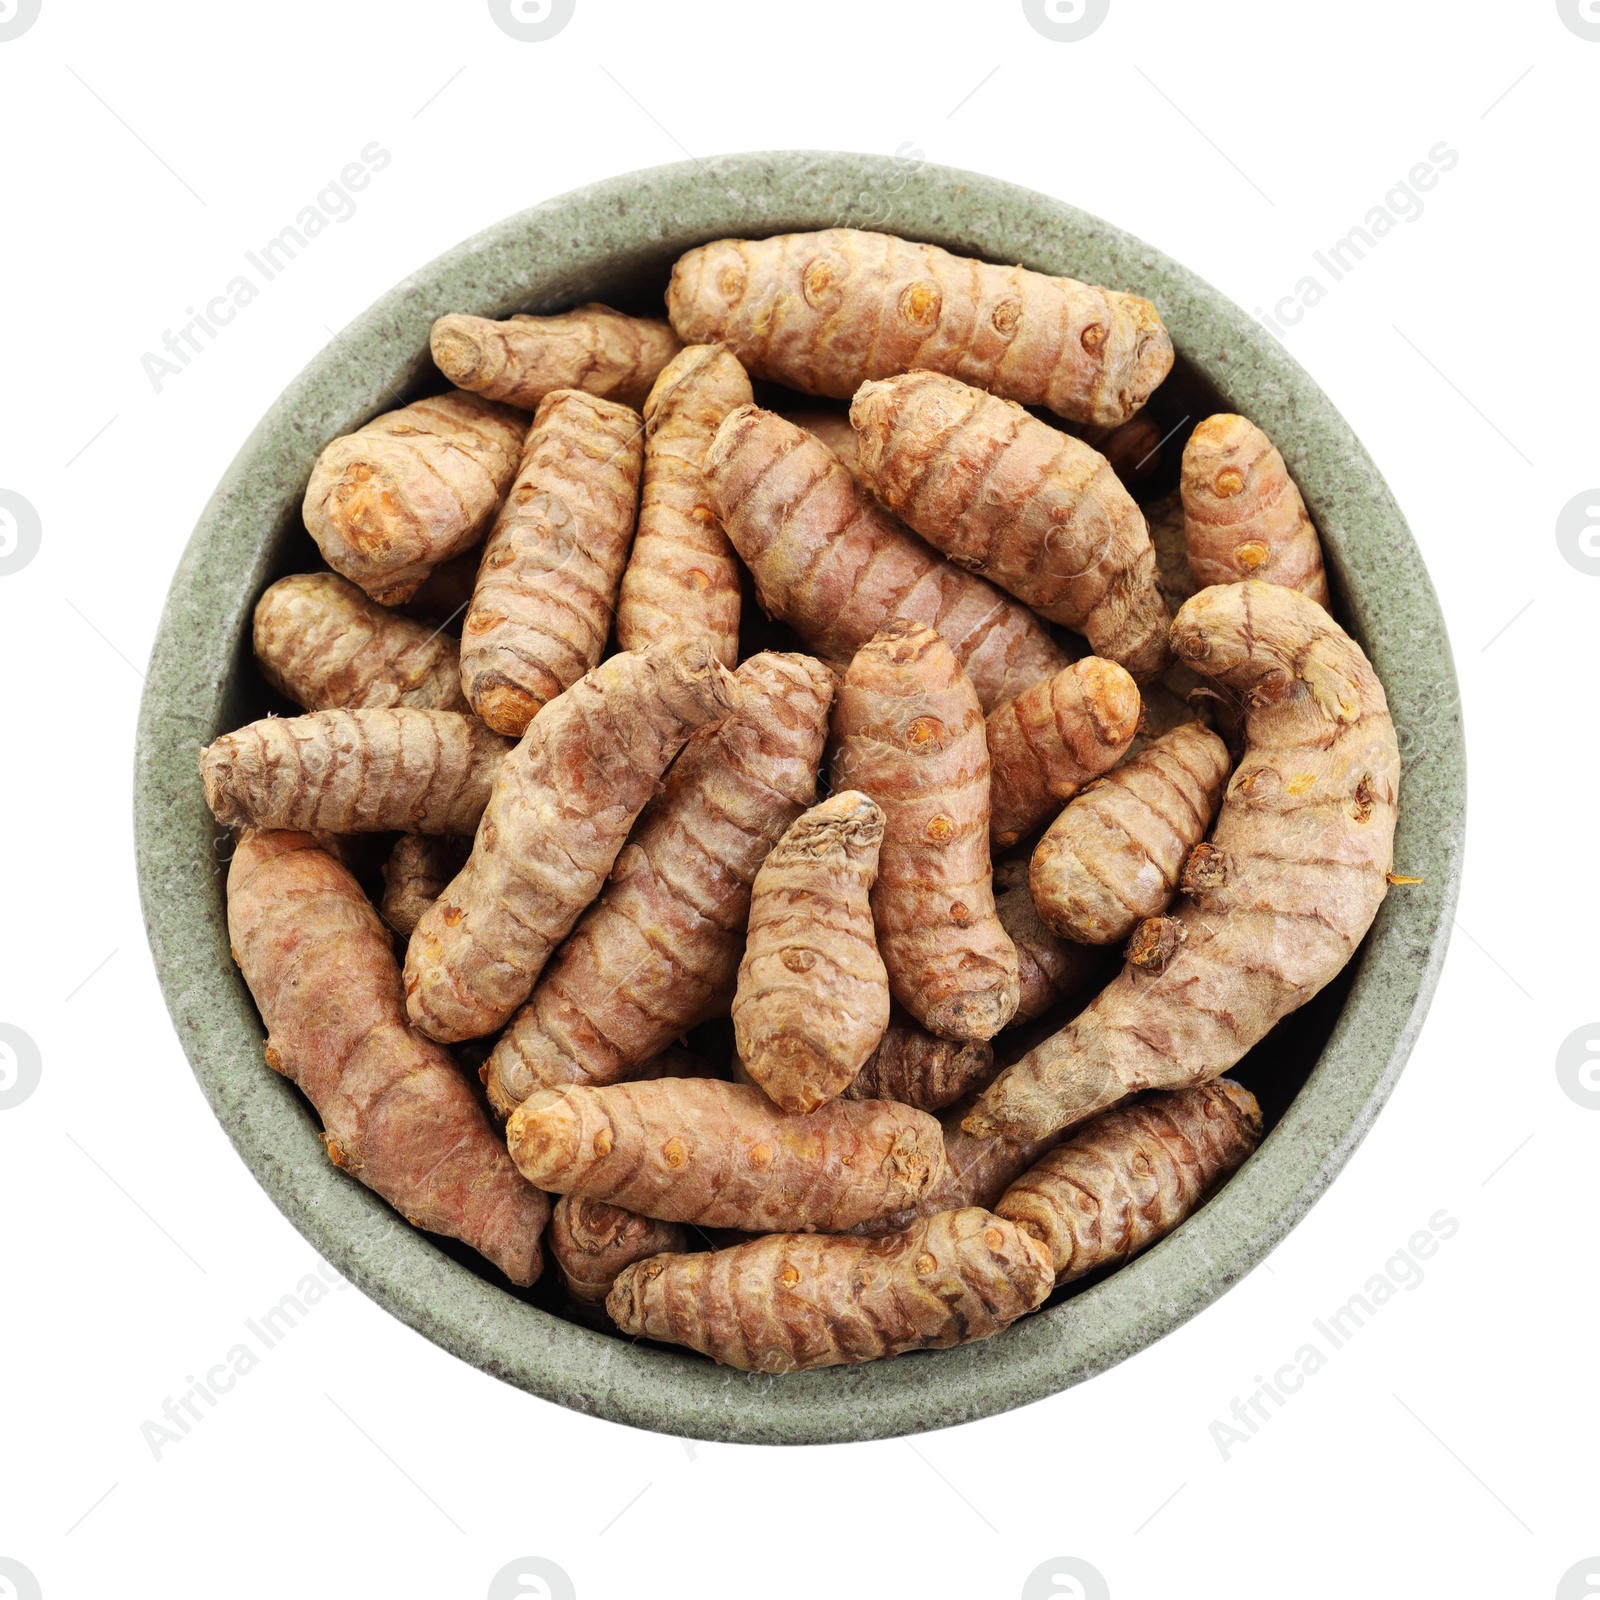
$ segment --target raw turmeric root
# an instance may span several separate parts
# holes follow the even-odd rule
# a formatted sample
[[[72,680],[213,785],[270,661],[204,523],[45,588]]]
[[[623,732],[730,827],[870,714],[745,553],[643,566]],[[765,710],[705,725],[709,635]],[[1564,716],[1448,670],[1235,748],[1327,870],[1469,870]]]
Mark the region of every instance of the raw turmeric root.
[[[1070,1282],[1104,1266],[1121,1263],[1174,1230],[1256,1149],[1263,1123],[1254,1095],[1229,1079],[1168,1092],[1157,1091],[1100,1116],[1051,1151],[1014,1182],[993,1208],[1048,1249],[1058,1284]]]
[[[1102,969],[1102,952],[1094,947],[1058,937],[1041,921],[1028,887],[1028,858],[995,864],[996,914],[1017,951],[1019,967],[1019,1002],[1013,1023],[1030,1021],[1090,983]]]
[[[722,719],[735,704],[732,676],[696,642],[674,643],[645,652],[616,654],[547,705],[499,769],[468,864],[417,924],[408,949],[404,978],[409,1014],[421,1031],[446,1042],[482,1036],[501,1026],[526,998],[550,954],[598,892],[635,819],[673,758],[695,728]]]
[[[354,584],[332,572],[288,576],[271,585],[256,604],[253,627],[253,649],[264,676],[276,690],[308,711],[402,705],[431,710],[464,711],[468,708],[460,688],[458,643],[450,636],[379,606]]]
[[[643,447],[643,424],[634,410],[567,388],[545,396],[528,433],[516,479],[486,544],[462,636],[460,681],[474,709],[490,728],[519,738],[538,710],[598,664],[609,635],[618,588],[633,534]]]
[[[385,605],[408,601],[433,569],[481,539],[513,477],[527,420],[522,413],[466,393],[427,398],[379,417],[325,448],[313,469],[304,500],[304,523],[330,566]]]
[[[994,710],[986,720],[986,741],[991,764],[991,841],[997,848],[1009,848],[1053,815],[1090,780],[1116,765],[1137,733],[1142,708],[1139,691],[1129,674],[1118,665],[1090,655]]]
[[[1258,426],[1238,415],[1220,414],[1205,419],[1192,433],[1183,454],[1181,489],[1189,566],[1198,588],[1253,579],[1294,589],[1326,608],[1329,594],[1318,536],[1281,454]]]
[[[462,713],[396,708],[320,711],[299,717],[263,719],[217,739],[200,753],[200,770],[208,804],[222,825],[348,833],[395,831],[468,836],[475,830],[509,743]]]
[[[664,368],[643,407],[646,429],[642,490],[636,538],[621,585],[616,614],[617,639],[622,649],[635,650],[675,633],[695,632],[731,670],[738,660],[741,595],[738,565],[702,471],[705,454],[725,415],[752,400],[749,379],[736,359],[722,346],[690,346]]]
[[[408,939],[420,917],[461,869],[470,853],[471,839],[403,834],[396,842],[382,869],[384,889],[379,909],[384,921],[401,936]]]
[[[306,834],[286,831],[252,832],[242,835],[228,874],[228,931],[238,964],[267,1026],[266,1060],[304,1091],[323,1121],[328,1155],[419,1227],[463,1241],[521,1286],[535,1282],[542,1266],[540,1239],[550,1212],[549,1199],[520,1176],[469,1087],[444,1049],[409,1029],[390,938],[356,881]]]
[[[756,873],[786,828],[812,800],[834,690],[831,676],[820,663],[801,655],[764,653],[749,659],[734,676],[740,706],[724,721],[693,736],[618,857],[605,891],[578,921],[496,1047],[484,1076],[492,1105],[503,1116],[541,1087],[619,1082],[691,1028],[723,1012],[732,996]]]
[[[889,1016],[888,979],[875,942],[869,892],[875,882],[885,814],[866,794],[846,789],[801,815],[773,848],[754,879],[746,949],[740,965],[732,1012],[738,1054],[751,1078],[785,1112],[810,1113],[849,1085],[885,1034]]]
[[[536,1092],[514,1112],[506,1127],[508,1146],[520,1170],[541,1189],[610,1202],[658,1219],[755,1231],[839,1231],[914,1203],[942,1175],[943,1147],[939,1124],[925,1113],[889,1102],[834,1100],[804,1118],[783,1113],[757,1088],[710,1079],[664,1079],[591,1088],[578,1086]]]
[[[956,1102],[978,1082],[986,1081],[993,1073],[993,1049],[987,1042],[948,1040],[930,1034],[897,1008],[891,1008],[886,1030],[860,1070],[842,1092],[846,1098],[862,1100],[890,1100],[934,1113]]]
[[[570,1299],[585,1319],[598,1325],[611,1326],[605,1311],[605,1300],[618,1274],[635,1262],[667,1252],[682,1252],[687,1244],[685,1230],[677,1224],[657,1221],[607,1203],[562,1195],[555,1204],[548,1231],[549,1250],[562,1275]]]
[[[1141,412],[1116,426],[1071,425],[1066,429],[1106,459],[1119,480],[1125,484],[1135,484],[1152,477],[1160,470],[1163,457],[1164,428],[1149,412]]]
[[[1140,919],[1160,915],[1176,891],[1186,855],[1203,838],[1217,810],[1231,765],[1223,741],[1196,721],[1179,726],[1081,792],[1046,831],[1032,857],[1028,883],[1036,909],[1046,926],[1062,937],[1093,945],[1115,944],[1128,936]]]
[[[455,386],[531,411],[555,389],[576,389],[638,409],[660,371],[679,352],[680,344],[665,321],[627,316],[595,302],[554,316],[516,315],[502,322],[458,313],[440,317],[433,325],[430,344],[436,365]]]
[[[988,583],[942,559],[859,492],[839,458],[819,439],[773,413],[751,406],[738,408],[725,419],[705,459],[705,474],[729,537],[754,576],[758,598],[767,614],[788,624],[836,670],[843,672],[858,649],[897,616],[938,628],[975,688],[986,711],[1060,670],[1070,660],[1035,615]]]
[[[716,1252],[662,1255],[630,1266],[617,1278],[606,1303],[612,1319],[626,1333],[687,1346],[736,1369],[777,1374],[869,1361],[917,1349],[944,1348],[993,1336],[1045,1301],[1053,1282],[1043,1247],[1014,1225],[973,1207],[918,1222],[904,1232],[873,1239],[782,1233]]]
[[[858,652],[842,682],[835,714],[834,789],[861,788],[883,808],[886,826],[871,903],[879,943],[895,999],[929,1031],[953,1039],[988,1040],[1010,1021],[1018,1002],[1017,954],[995,915],[988,842],[989,770],[979,699],[941,635],[919,623],[896,619]]]
[[[861,386],[851,406],[862,478],[878,501],[963,568],[984,575],[1049,619],[1084,633],[1095,654],[1123,665],[1141,683],[1157,677],[1170,659],[1166,642],[1170,619],[1156,583],[1156,559],[1141,512],[1103,458],[1080,441],[1033,418],[1021,406],[933,372],[917,371]]]
[[[1382,687],[1358,645],[1316,603],[1288,588],[1250,582],[1202,590],[1182,608],[1172,630],[1175,653],[1249,703],[1246,752],[1231,780],[1202,870],[1187,873],[1185,898],[1171,912],[1186,929],[1182,947],[1158,977],[1127,966],[1075,1021],[998,1077],[966,1122],[969,1131],[1027,1137],[1070,1125],[1140,1090],[1200,1084],[1228,1070],[1283,1017],[1305,1003],[1341,970],[1367,931],[1388,889],[1400,770],[1396,739]]]
[[[989,265],[885,234],[834,229],[751,241],[724,239],[687,252],[675,265],[666,300],[673,327],[686,342],[725,341],[752,374],[814,394],[848,399],[864,381],[920,368],[945,373],[1024,404],[1042,405],[1072,420],[1105,425],[1119,424],[1138,410],[1171,369],[1174,348],[1154,306],[1145,299],[1015,267]]]

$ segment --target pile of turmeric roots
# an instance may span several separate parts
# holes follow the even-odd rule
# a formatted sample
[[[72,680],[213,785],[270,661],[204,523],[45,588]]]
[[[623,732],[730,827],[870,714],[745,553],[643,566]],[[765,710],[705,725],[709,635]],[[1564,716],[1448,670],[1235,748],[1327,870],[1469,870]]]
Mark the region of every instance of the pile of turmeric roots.
[[[698,247],[675,264],[663,322],[589,305],[556,316],[440,317],[431,350],[448,387],[331,442],[311,473],[303,516],[330,569],[277,580],[255,610],[254,652],[267,681],[305,714],[269,717],[215,740],[199,759],[208,804],[238,834],[226,885],[232,949],[267,1026],[266,1062],[299,1086],[321,1117],[329,1156],[421,1228],[464,1241],[519,1287],[537,1280],[548,1247],[575,1317],[761,1372],[784,1373],[978,1340],[1169,1233],[1252,1153],[1263,1128],[1252,1094],[1222,1075],[1349,960],[1388,888],[1400,761],[1383,690],[1362,651],[1330,614],[1319,540],[1280,451],[1246,418],[1212,415],[1186,439],[1177,491],[1143,508],[1135,496],[1161,435],[1142,408],[1173,365],[1172,341],[1148,300],[874,233],[835,231]],[[388,851],[376,908],[362,881],[374,835]],[[683,1047],[689,1032],[729,1041],[719,1060]],[[743,630],[795,648],[740,651]]]

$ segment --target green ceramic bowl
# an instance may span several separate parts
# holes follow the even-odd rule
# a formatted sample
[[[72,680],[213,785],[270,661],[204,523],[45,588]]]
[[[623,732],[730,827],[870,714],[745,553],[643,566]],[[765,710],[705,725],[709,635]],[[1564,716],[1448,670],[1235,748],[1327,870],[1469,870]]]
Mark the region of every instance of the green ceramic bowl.
[[[311,1245],[393,1314],[463,1359],[543,1398],[618,1421],[693,1437],[770,1443],[856,1440],[912,1433],[996,1413],[1068,1387],[1141,1350],[1208,1304],[1261,1260],[1332,1180],[1375,1118],[1412,1047],[1443,959],[1461,863],[1465,782],[1458,699],[1444,623],[1423,562],[1375,465],[1328,399],[1252,318],[1161,253],[1064,203],[976,174],[858,155],[782,151],[675,165],[621,177],[529,209],[478,235],[408,278],[332,341],[272,407],[222,479],[178,567],[155,644],[139,725],[135,806],[138,861],[149,939],[172,1018],[202,1089],[250,1170]],[[518,1294],[447,1243],[413,1230],[327,1160],[309,1106],[262,1062],[262,1026],[228,951],[218,840],[195,773],[197,748],[267,705],[248,655],[251,607],[270,577],[311,563],[298,509],[310,468],[324,443],[439,382],[427,355],[429,326],[440,313],[550,312],[586,300],[657,309],[671,263],[685,249],[720,236],[756,236],[839,224],[886,228],[968,254],[1138,291],[1158,304],[1181,355],[1158,399],[1167,426],[1224,408],[1249,415],[1283,445],[1323,538],[1341,615],[1367,649],[1387,688],[1406,757],[1396,861],[1422,884],[1391,893],[1349,973],[1254,1051],[1242,1073],[1262,1097],[1272,1130],[1253,1160],[1185,1226],[1139,1259],[982,1345],[782,1378],[732,1373],[690,1353],[622,1341],[563,1320],[550,1294]]]

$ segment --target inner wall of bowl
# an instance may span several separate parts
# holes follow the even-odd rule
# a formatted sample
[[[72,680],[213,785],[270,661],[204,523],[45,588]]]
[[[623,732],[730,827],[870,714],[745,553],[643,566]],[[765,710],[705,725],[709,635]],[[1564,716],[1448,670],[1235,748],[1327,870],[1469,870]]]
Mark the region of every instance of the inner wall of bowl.
[[[1371,460],[1311,380],[1242,312],[1159,253],[1068,206],[973,174],[928,167],[908,178],[884,158],[786,152],[668,168],[613,180],[508,219],[406,280],[335,340],[270,411],[219,487],[180,566],[158,640],[141,720],[137,826],[147,923],[168,1003],[203,1088],[259,1182],[309,1240],[395,1315],[467,1360],[544,1397],[634,1424],[703,1437],[790,1443],[889,1436],[989,1414],[1068,1386],[1128,1356],[1192,1315],[1251,1267],[1297,1221],[1358,1144],[1402,1066],[1436,978],[1459,870],[1463,765],[1448,645],[1422,562]],[[442,387],[425,350],[428,324],[443,311],[550,311],[591,298],[654,312],[672,259],[708,238],[823,227],[838,222],[841,197],[890,183],[902,194],[886,227],[960,251],[1139,290],[1157,300],[1185,357],[1156,400],[1192,423],[1215,408],[1245,411],[1283,443],[1320,529],[1347,620],[1383,675],[1403,734],[1433,720],[1408,755],[1398,861],[1429,882],[1385,905],[1364,952],[1339,981],[1255,1051],[1245,1068],[1277,1129],[1229,1187],[1172,1237],[1111,1277],[985,1344],[775,1380],[726,1372],[687,1352],[627,1344],[558,1320],[508,1292],[469,1254],[417,1233],[326,1161],[310,1108],[261,1063],[261,1025],[227,952],[220,874],[209,870],[214,831],[194,781],[193,747],[268,705],[247,648],[250,610],[269,577],[319,564],[299,522],[299,494],[321,445],[407,397]]]

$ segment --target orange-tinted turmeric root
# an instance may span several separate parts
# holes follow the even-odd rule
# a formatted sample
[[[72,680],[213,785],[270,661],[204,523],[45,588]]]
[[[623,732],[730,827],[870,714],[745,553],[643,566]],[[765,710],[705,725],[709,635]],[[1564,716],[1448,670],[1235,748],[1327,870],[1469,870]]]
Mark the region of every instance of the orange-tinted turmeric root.
[[[848,399],[864,381],[920,368],[945,373],[1024,404],[1041,405],[1073,420],[1103,425],[1119,424],[1139,409],[1172,367],[1174,348],[1154,306],[1146,299],[1012,266],[990,265],[881,233],[833,229],[757,240],[721,240],[687,252],[675,265],[666,300],[674,328],[686,342],[725,341],[752,374],[813,394]]]
[[[382,868],[384,888],[379,909],[385,922],[403,938],[409,938],[418,920],[463,866],[470,852],[471,838],[401,834]]]
[[[276,690],[308,711],[402,705],[431,710],[465,711],[468,707],[460,688],[458,642],[447,634],[384,608],[339,574],[328,572],[287,576],[269,587],[255,606],[252,647],[264,676]]]
[[[302,509],[306,527],[331,566],[383,605],[408,601],[434,568],[480,540],[513,478],[527,419],[520,411],[460,392],[421,400],[380,417],[326,446],[311,474]]]
[[[664,368],[644,406],[646,438],[637,534],[621,585],[616,620],[618,643],[633,651],[674,633],[695,632],[730,669],[737,664],[741,598],[738,564],[702,471],[705,455],[725,415],[752,399],[748,377],[736,359],[721,346],[690,346]]]
[[[1117,664],[1091,656],[1080,660],[993,711],[986,720],[986,738],[991,767],[991,841],[996,848],[1008,849],[1049,819],[1089,781],[1113,767],[1123,756],[1137,731],[1142,709],[1139,691],[1129,674]]]
[[[758,1231],[842,1230],[915,1203],[943,1174],[943,1146],[939,1124],[925,1113],[890,1102],[835,1100],[802,1118],[782,1112],[757,1088],[710,1079],[665,1079],[592,1088],[579,1086],[539,1091],[514,1112],[506,1128],[511,1154],[528,1179],[544,1190],[599,1199],[663,1220]]]
[[[342,833],[397,831],[467,836],[476,828],[509,743],[463,713],[399,708],[323,711],[290,718],[266,718],[219,738],[200,753],[200,769],[208,804],[221,824]]]
[[[542,1263],[540,1240],[550,1209],[548,1198],[521,1177],[448,1052],[409,1028],[389,934],[351,875],[302,832],[246,832],[229,864],[228,925],[232,949],[268,1028],[267,1062],[298,1085],[320,1114],[330,1157],[421,1228],[462,1240],[521,1286],[535,1282]]]
[[[641,418],[629,408],[569,388],[546,395],[529,430],[517,475],[484,550],[471,603],[462,630],[460,681],[475,711],[492,729],[519,738],[538,710],[598,664],[609,635],[619,585],[634,530],[643,447]]]
[[[734,676],[741,702],[732,716],[692,737],[620,854],[604,891],[560,947],[494,1050],[485,1078],[492,1106],[505,1116],[538,1088],[622,1081],[689,1029],[725,1011],[732,996],[749,912],[751,885],[768,851],[812,799],[833,693],[831,674],[811,657],[763,652],[744,663]]]
[[[630,1266],[617,1278],[606,1304],[613,1319],[625,1333],[688,1346],[734,1369],[777,1374],[869,1361],[917,1349],[944,1348],[990,1337],[1042,1303],[1053,1287],[1044,1248],[1014,1225],[974,1207],[916,1222],[903,1232],[874,1238],[778,1234],[715,1252],[662,1255]]]
[[[1158,976],[1127,966],[1078,1018],[996,1079],[965,1124],[971,1132],[1030,1137],[1068,1126],[1144,1088],[1176,1088],[1208,1080],[1228,1070],[1281,1019],[1311,998],[1342,969],[1369,928],[1388,889],[1400,772],[1397,743],[1382,687],[1359,647],[1316,603],[1287,588],[1254,582],[1204,589],[1185,604],[1172,628],[1175,652],[1249,705],[1246,751],[1231,779],[1206,856],[1186,873],[1186,893],[1170,913],[1184,925],[1182,947]]]
[[[1329,597],[1319,538],[1282,456],[1259,426],[1238,415],[1220,414],[1205,419],[1192,433],[1184,451],[1181,484],[1188,562],[1197,588],[1251,579],[1292,588],[1326,608]]]
[[[590,1321],[610,1326],[604,1311],[606,1297],[619,1273],[635,1262],[664,1252],[683,1252],[687,1242],[685,1231],[679,1224],[660,1222],[610,1204],[563,1195],[555,1203],[547,1235],[547,1244],[574,1305]]]
[[[962,568],[985,576],[1050,620],[1083,632],[1095,654],[1122,664],[1141,683],[1158,676],[1170,660],[1167,639],[1170,617],[1156,583],[1156,559],[1142,514],[1102,457],[1080,441],[1037,420],[1019,405],[937,373],[917,371],[861,386],[851,406],[851,422],[859,437],[859,471],[878,501]]]
[[[1018,1002],[1017,954],[995,915],[989,848],[989,766],[979,699],[940,634],[919,623],[896,620],[857,653],[841,685],[834,720],[833,788],[861,788],[877,802],[887,818],[871,909],[893,996],[921,1024],[944,1038],[988,1040],[1011,1020]]]
[[[993,1208],[1043,1244],[1050,1253],[1057,1283],[1066,1283],[1102,1267],[1123,1262],[1174,1230],[1256,1149],[1263,1120],[1253,1095],[1229,1079],[1220,1080],[1174,1091],[1156,1091],[1097,1117],[1047,1154],[1011,1185]]]
[[[556,316],[516,315],[502,322],[458,313],[439,318],[432,328],[431,347],[436,364],[455,386],[531,411],[555,389],[577,389],[635,408],[642,404],[659,372],[679,350],[678,341],[665,321],[628,316],[593,302]]]
[[[993,1049],[986,1041],[945,1040],[928,1032],[897,1008],[891,1008],[889,1021],[880,1042],[842,1093],[848,1098],[891,1100],[933,1113],[944,1109],[993,1074]]]
[[[884,828],[884,813],[865,794],[847,789],[803,813],[776,844],[754,879],[746,947],[731,1010],[738,1053],[751,1080],[785,1111],[807,1114],[845,1089],[881,1040],[889,1019],[888,979],[875,940],[869,893],[875,880]]]
[[[759,601],[768,615],[787,623],[835,669],[843,672],[858,649],[895,618],[914,619],[938,630],[973,684],[985,712],[1060,670],[1070,660],[1041,621],[1016,600],[945,560],[862,494],[837,456],[815,436],[781,417],[753,406],[737,408],[725,419],[705,459],[705,473],[731,542],[752,572]]]
[[[408,1010],[414,1024],[431,1037],[449,1041],[480,1037],[501,1026],[527,997],[550,955],[599,891],[641,809],[694,729],[721,720],[736,703],[732,675],[694,641],[613,656],[544,707],[499,769],[468,864],[416,925],[404,964]]]
[[[1201,840],[1215,815],[1231,765],[1223,740],[1197,722],[1177,727],[1082,791],[1048,829],[1033,852],[1028,883],[1035,906],[1046,926],[1062,937],[1098,946],[1126,939],[1140,919],[1161,914],[1174,894],[1187,852]]]

